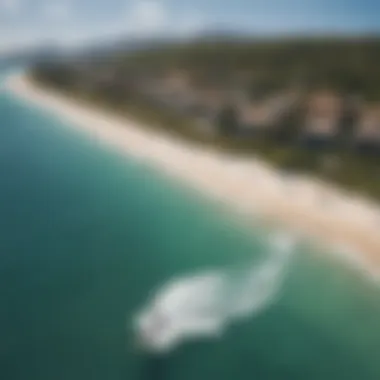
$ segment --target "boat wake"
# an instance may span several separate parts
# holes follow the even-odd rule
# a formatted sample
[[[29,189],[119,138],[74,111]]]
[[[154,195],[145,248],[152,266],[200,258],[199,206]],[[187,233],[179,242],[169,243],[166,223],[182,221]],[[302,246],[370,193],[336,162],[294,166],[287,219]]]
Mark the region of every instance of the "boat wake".
[[[164,353],[173,349],[185,340],[207,337],[220,337],[231,323],[240,319],[251,317],[263,310],[276,300],[286,269],[295,246],[295,240],[287,236],[280,236],[275,242],[271,255],[261,263],[246,265],[242,268],[214,270],[191,274],[187,276],[176,278],[163,285],[143,309],[134,318],[134,327],[139,343],[145,350]]]

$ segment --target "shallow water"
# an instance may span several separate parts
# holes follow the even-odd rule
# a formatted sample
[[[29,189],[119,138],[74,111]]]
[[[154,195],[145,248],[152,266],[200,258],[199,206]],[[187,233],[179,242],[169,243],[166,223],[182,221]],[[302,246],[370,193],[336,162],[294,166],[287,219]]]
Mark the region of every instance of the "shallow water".
[[[21,380],[152,379],[309,379],[375,379],[380,379],[380,364],[377,359],[380,353],[380,295],[378,287],[347,267],[303,244],[294,255],[275,301],[255,316],[231,324],[220,338],[184,342],[166,356],[147,355],[134,349],[131,329],[134,316],[156,291],[173,278],[191,275],[204,270],[235,267],[247,262],[259,262],[273,252],[272,241],[278,234],[265,228],[252,229],[250,234],[213,205],[143,165],[103,148],[50,115],[13,98],[8,94],[0,94],[0,303],[0,378]]]

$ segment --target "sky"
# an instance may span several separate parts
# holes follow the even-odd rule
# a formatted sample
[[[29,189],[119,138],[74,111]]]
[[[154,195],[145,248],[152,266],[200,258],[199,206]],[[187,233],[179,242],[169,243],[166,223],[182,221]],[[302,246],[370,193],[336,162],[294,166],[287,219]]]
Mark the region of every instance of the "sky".
[[[223,29],[256,35],[315,34],[330,33],[347,34],[380,33],[380,0],[374,0],[158,0],[0,0],[0,54],[45,43],[54,43],[68,47],[78,47],[85,44],[121,36],[128,38],[139,36],[155,37],[160,35],[189,37],[206,29]]]

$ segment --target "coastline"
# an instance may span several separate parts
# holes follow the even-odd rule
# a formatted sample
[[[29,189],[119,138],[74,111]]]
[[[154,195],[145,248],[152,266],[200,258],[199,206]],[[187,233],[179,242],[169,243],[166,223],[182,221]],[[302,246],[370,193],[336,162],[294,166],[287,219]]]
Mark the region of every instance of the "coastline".
[[[337,246],[350,247],[346,252],[341,251],[344,258],[375,277],[380,273],[380,235],[378,231],[380,220],[380,207],[372,204],[314,179],[303,177],[289,177],[257,160],[251,159],[245,160],[198,146],[182,140],[140,127],[137,121],[126,119],[77,101],[56,92],[42,88],[33,83],[24,74],[10,77],[6,86],[13,94],[43,108],[48,109],[68,121],[74,127],[82,130],[95,140],[108,145],[128,156],[133,156],[154,166],[191,187],[248,216],[259,215],[279,223],[293,230],[299,231],[332,247]]]

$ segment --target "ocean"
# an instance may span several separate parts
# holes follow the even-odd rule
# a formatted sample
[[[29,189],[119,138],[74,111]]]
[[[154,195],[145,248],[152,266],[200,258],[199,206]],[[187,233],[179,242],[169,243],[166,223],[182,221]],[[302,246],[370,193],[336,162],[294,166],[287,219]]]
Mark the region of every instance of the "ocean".
[[[311,242],[303,241],[293,246],[291,236],[258,221],[250,227],[229,212],[138,161],[124,157],[72,128],[52,114],[19,100],[4,90],[0,92],[0,380],[7,380],[204,380],[256,379],[263,380],[380,380],[380,293],[378,285]],[[152,307],[156,294],[171,307],[173,318],[186,318],[188,329],[199,334],[191,339],[183,333],[185,327],[171,340],[173,344],[164,352],[147,352],[136,347],[134,330],[143,310]],[[271,259],[284,256],[285,251],[289,254],[281,265]],[[271,269],[260,278],[263,262]],[[205,306],[211,314],[205,319],[200,316]],[[228,291],[224,288],[226,275],[230,279]],[[228,304],[228,312],[220,306]]]

